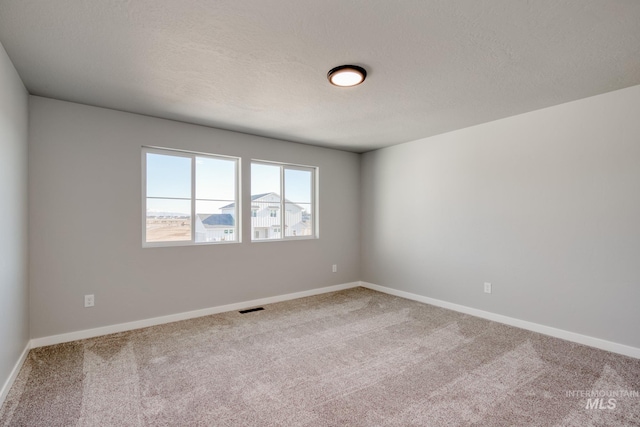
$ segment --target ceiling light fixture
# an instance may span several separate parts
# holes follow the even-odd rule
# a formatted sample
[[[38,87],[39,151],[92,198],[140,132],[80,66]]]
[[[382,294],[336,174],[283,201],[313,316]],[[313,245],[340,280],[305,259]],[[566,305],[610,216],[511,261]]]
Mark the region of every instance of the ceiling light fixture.
[[[330,83],[336,86],[343,87],[352,87],[360,84],[365,80],[367,73],[365,69],[361,67],[353,65],[342,65],[332,69],[328,72],[327,77]]]

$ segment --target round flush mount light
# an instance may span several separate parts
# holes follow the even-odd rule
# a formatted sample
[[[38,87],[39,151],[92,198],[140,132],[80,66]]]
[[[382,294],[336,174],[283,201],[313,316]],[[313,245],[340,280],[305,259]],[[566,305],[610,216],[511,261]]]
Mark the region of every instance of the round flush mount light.
[[[353,65],[342,65],[332,69],[328,72],[327,77],[330,83],[336,86],[343,87],[352,87],[360,84],[365,80],[367,73],[365,69],[361,67]]]

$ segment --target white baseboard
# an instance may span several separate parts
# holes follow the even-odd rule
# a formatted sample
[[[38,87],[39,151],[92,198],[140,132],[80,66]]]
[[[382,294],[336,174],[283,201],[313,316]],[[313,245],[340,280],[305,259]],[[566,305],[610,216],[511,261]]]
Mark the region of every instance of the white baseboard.
[[[640,359],[640,348],[625,345],[568,331],[510,317],[489,312],[465,306],[419,295],[382,286],[365,282],[360,282],[361,286],[369,289],[436,306],[494,321],[508,325],[558,338],[631,357]]]
[[[24,363],[31,348],[31,342],[29,341],[26,345],[23,351],[15,365],[9,376],[0,390],[0,407],[2,406],[10,390]]]
[[[101,327],[39,338],[35,338],[31,340],[31,348],[35,348],[68,342],[137,329],[184,320],[226,312],[240,310],[262,305],[280,302],[337,291],[343,290],[360,286],[360,282],[347,283],[277,296],[269,297],[248,301],[213,307],[170,315]]]
[[[640,348],[625,345],[531,322],[436,299],[395,289],[361,281],[342,284],[293,293],[186,312],[153,318],[45,337],[32,339],[29,345],[25,350],[12,375],[3,387],[0,401],[4,398],[24,361],[29,349],[121,332],[184,320],[220,313],[245,309],[252,307],[348,289],[360,286],[377,291],[475,316],[539,333],[631,357],[640,359]]]
[[[254,307],[358,287],[359,286],[392,295],[448,309],[554,337],[627,356],[640,359],[640,348],[633,347],[535,323],[493,313],[412,293],[361,281],[331,286],[277,296],[269,297],[164,316],[57,335],[32,339],[26,346],[10,375],[0,390],[0,407],[4,402],[26,358],[30,349],[40,347],[137,329],[184,320],[215,314]]]

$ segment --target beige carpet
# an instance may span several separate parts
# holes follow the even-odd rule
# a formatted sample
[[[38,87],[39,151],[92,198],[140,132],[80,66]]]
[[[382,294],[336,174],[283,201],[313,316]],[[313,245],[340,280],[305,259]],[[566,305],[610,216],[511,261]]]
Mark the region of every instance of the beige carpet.
[[[265,306],[265,310],[246,314],[233,312],[97,338],[32,350],[0,413],[0,426],[450,426],[640,426],[640,386],[640,361],[361,288],[355,289]],[[585,393],[618,393],[594,404]]]

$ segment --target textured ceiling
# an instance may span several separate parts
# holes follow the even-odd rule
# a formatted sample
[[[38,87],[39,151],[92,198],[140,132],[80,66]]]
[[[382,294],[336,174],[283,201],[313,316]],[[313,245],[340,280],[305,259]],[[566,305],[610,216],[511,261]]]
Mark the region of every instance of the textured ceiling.
[[[395,0],[29,0],[0,0],[0,39],[31,94],[306,143],[360,152],[429,136],[634,85],[640,84],[640,0]],[[365,84],[344,90],[330,85],[326,79],[327,70],[346,63],[364,66],[369,73]]]

